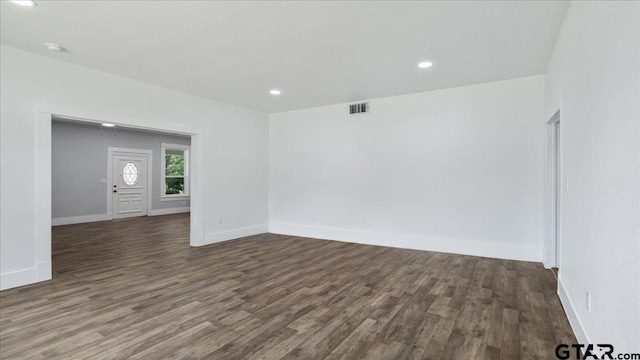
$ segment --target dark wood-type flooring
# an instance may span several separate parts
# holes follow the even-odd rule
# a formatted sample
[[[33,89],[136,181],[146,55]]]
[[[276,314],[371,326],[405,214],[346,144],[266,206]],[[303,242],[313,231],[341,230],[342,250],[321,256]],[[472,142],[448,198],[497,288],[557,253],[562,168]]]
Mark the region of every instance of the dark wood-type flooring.
[[[554,276],[540,264],[336,242],[270,234],[264,234],[198,248],[189,248],[189,214],[183,214],[53,227],[54,280],[0,292],[0,354],[3,359],[196,359],[200,358],[223,359],[318,359],[322,358],[403,359],[553,359],[556,344],[576,342],[556,294]]]

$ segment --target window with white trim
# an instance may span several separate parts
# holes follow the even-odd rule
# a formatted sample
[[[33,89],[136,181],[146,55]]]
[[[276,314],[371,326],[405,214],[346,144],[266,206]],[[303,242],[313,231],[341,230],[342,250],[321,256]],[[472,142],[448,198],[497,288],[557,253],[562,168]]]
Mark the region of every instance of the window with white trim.
[[[189,196],[189,158],[190,146],[185,145],[161,143],[161,194],[162,200],[181,199]]]

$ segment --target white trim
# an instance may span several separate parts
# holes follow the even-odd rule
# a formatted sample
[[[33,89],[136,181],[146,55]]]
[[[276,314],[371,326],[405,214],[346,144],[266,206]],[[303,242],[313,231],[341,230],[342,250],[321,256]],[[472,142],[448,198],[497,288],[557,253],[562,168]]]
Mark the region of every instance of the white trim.
[[[155,209],[151,210],[148,214],[148,216],[156,216],[181,213],[186,213],[190,212],[190,207],[177,207],[175,208]]]
[[[199,130],[198,135],[191,135],[190,166],[190,192],[191,224],[190,228],[191,232],[190,243],[191,246],[202,246],[204,242],[204,176],[205,162],[204,158],[205,150],[205,139],[203,130]]]
[[[252,226],[252,235],[255,235],[267,233],[269,232],[269,224],[267,223],[263,224],[261,224]]]
[[[171,150],[178,150],[185,151],[190,150],[190,145],[181,144],[165,143],[161,143],[161,147]]]
[[[162,202],[181,201],[186,201],[190,200],[190,196],[172,196],[168,197],[161,197],[160,201]]]
[[[562,212],[562,191],[558,192],[558,190],[561,186],[561,174],[557,174],[557,170],[562,167],[561,158],[561,142],[557,138],[561,136],[560,127],[560,110],[557,110],[545,125],[547,136],[546,140],[547,144],[547,149],[545,191],[545,220],[546,234],[543,245],[543,264],[546,268],[559,267],[560,252],[559,248],[561,228],[562,226],[561,216]]]
[[[132,127],[144,130],[157,130],[171,132],[186,135],[203,135],[204,131],[199,128],[173,123],[167,123],[136,117],[94,110],[47,103],[37,103],[37,112],[53,115],[67,119],[100,124],[105,122],[110,124]]]
[[[104,213],[106,214],[101,214],[78,216],[62,218],[56,218],[52,219],[52,226],[57,226],[73,224],[87,223],[91,222],[108,221],[112,220],[111,213]],[[155,216],[172,214],[181,213],[186,213],[190,212],[190,207],[180,207],[176,208],[156,209],[149,210],[147,216]]]
[[[205,131],[201,128],[172,123],[168,123],[125,115],[53,104],[38,103],[35,115],[36,127],[36,185],[35,189],[36,207],[36,222],[35,226],[36,234],[36,263],[46,264],[51,262],[51,123],[53,116],[94,123],[111,123],[141,129],[166,131],[180,134],[191,135],[190,191],[191,189],[190,246],[200,246],[204,244],[204,175]],[[29,276],[2,274],[1,279],[8,279],[6,288],[13,287],[48,279],[41,279],[38,274],[46,274],[46,272],[37,270],[34,277]],[[20,273],[29,273],[30,269],[16,271]],[[21,281],[13,281],[14,277],[19,277]]]
[[[201,232],[191,232],[190,235],[190,246],[195,247],[197,247],[205,245],[204,242],[204,234]],[[191,215],[191,218],[193,218],[193,215]]]
[[[558,279],[558,290],[557,292],[572,329],[576,338],[578,343],[585,344],[589,344],[591,343],[587,335],[583,325],[579,318],[576,310],[574,304],[568,294],[560,277]]]
[[[50,261],[44,261],[42,262],[38,262],[36,265],[36,274],[37,278],[36,281],[41,282],[39,281],[43,281],[50,280],[52,277],[52,262]]]
[[[414,235],[392,234],[376,232],[370,232],[293,224],[269,222],[269,232],[279,234],[331,240],[363,244],[399,248],[432,251],[513,260],[541,262],[542,249],[538,247],[530,247],[513,245],[506,243],[500,243],[481,241],[474,241],[455,239],[434,238]]]
[[[113,172],[113,159],[114,155],[124,155],[147,156],[147,210],[145,215],[149,214],[152,210],[152,205],[153,169],[152,165],[153,161],[153,150],[127,148],[111,147],[107,147],[107,157],[108,155],[107,164],[107,213],[111,216],[110,221],[113,217]]]
[[[36,267],[0,274],[0,291],[44,281],[50,280],[52,271],[50,261],[36,263]]]
[[[111,213],[106,213],[104,214],[99,214],[79,216],[68,217],[62,218],[55,218],[51,220],[52,226],[56,226],[74,224],[87,223],[92,222],[107,221],[112,220]]]
[[[190,159],[189,155],[190,153],[190,145],[177,144],[165,143],[161,143],[160,159],[161,163],[161,167],[160,171],[161,175],[160,184],[160,197],[161,201],[168,201],[188,199],[190,196],[189,175]],[[173,194],[169,195],[165,194],[166,178],[166,150],[176,150],[183,151],[184,155],[184,175],[182,176],[184,179],[184,194]]]
[[[203,245],[206,245],[239,238],[266,233],[269,231],[269,224],[260,224],[248,227],[247,227],[228,230],[215,233],[211,233],[204,236],[204,241]]]
[[[51,204],[52,194],[51,186],[52,182],[51,160],[52,152],[52,140],[51,133],[52,129],[51,114],[40,113],[36,113],[36,169],[35,173],[36,185],[35,189],[36,211],[35,229],[36,233],[35,246],[36,254],[34,259],[36,264],[40,263],[51,262],[51,254],[52,250],[51,225],[52,208]],[[36,274],[35,281],[43,280],[47,280],[52,277],[45,279],[39,278]]]
[[[32,268],[6,273],[0,275],[0,290],[4,290],[25,285],[33,283],[38,282],[37,272],[37,268]]]

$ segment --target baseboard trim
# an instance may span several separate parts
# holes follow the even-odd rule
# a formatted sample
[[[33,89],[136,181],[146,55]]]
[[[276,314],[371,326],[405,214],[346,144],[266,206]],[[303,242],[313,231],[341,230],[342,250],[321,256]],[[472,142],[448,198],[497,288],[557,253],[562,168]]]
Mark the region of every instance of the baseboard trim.
[[[204,242],[204,234],[202,233],[190,233],[190,246],[195,247],[197,247],[205,245]]]
[[[268,233],[269,231],[269,225],[265,223],[266,224],[263,224],[252,226],[252,234],[250,235],[255,235],[259,234]]]
[[[535,247],[516,246],[499,243],[440,238],[434,238],[421,236],[359,231],[283,223],[271,222],[269,226],[269,232],[279,234],[331,240],[371,245],[420,250],[442,252],[502,259],[541,262],[542,258],[542,249]]]
[[[60,218],[53,218],[51,221],[52,226],[57,226],[75,224],[94,222],[105,221],[113,220],[110,213],[106,213],[104,214],[99,214],[79,216]],[[190,212],[190,207],[180,207],[178,208],[153,209],[148,212],[147,216],[156,216]]]
[[[0,275],[0,290],[5,290],[37,282],[37,270],[34,266],[34,268],[27,269],[6,273]]]
[[[269,231],[269,224],[260,224],[257,225],[218,232],[214,233],[206,234],[204,237],[203,245],[207,245],[225,241],[244,237],[254,235],[265,233]]]
[[[104,214],[99,214],[79,216],[60,218],[53,218],[51,221],[52,226],[56,226],[74,224],[93,222],[104,221],[112,220],[110,214],[106,213]]]
[[[0,274],[0,291],[27,285],[44,281],[51,280],[52,278],[51,261],[45,261],[36,264],[37,267]]]
[[[589,344],[591,343],[586,333],[575,308],[574,304],[565,288],[561,278],[559,275],[558,280],[558,290],[557,292],[572,329],[576,338],[578,343],[585,344]]]
[[[153,209],[149,211],[148,216],[156,216],[173,214],[182,213],[186,213],[190,212],[190,207],[181,207],[177,208],[173,208],[157,209]]]
[[[51,280],[52,278],[52,262],[50,261],[42,261],[44,262],[39,262],[36,264],[37,280],[38,282],[43,281]]]

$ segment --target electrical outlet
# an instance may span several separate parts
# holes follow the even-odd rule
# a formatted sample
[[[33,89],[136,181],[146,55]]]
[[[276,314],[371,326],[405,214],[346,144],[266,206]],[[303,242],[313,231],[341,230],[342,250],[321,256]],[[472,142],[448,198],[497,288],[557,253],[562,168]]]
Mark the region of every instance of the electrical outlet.
[[[587,311],[590,312],[591,312],[591,296],[589,291],[586,291],[586,303]]]
[[[217,221],[219,225],[224,223],[224,218],[218,218],[218,221]]]
[[[107,179],[106,178],[102,178],[101,180],[100,178],[100,182],[101,184],[105,184],[107,183]]]

